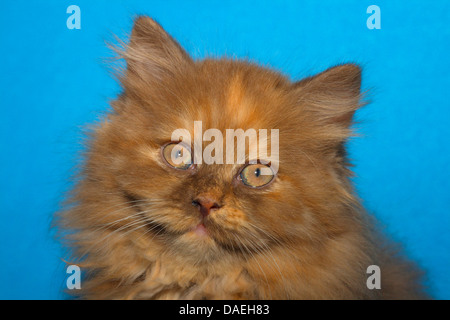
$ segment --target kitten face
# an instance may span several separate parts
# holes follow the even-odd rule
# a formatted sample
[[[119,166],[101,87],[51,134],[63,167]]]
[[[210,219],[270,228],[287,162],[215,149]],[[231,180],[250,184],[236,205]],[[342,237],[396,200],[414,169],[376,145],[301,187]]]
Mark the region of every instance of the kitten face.
[[[282,241],[282,236],[302,220],[301,215],[292,215],[289,211],[297,210],[300,203],[297,198],[292,197],[285,191],[296,187],[295,175],[298,163],[291,163],[292,168],[283,169],[273,178],[273,182],[260,189],[251,188],[241,181],[240,174],[245,164],[195,164],[186,170],[177,170],[165,161],[161,150],[170,141],[172,132],[178,128],[185,128],[194,136],[193,121],[202,121],[203,129],[216,128],[225,134],[226,129],[256,129],[279,128],[279,124],[266,117],[283,107],[281,98],[284,91],[275,87],[282,78],[275,76],[264,84],[274,91],[272,100],[257,93],[258,88],[241,89],[243,75],[228,76],[229,72],[242,72],[238,66],[224,61],[216,63],[212,61],[199,66],[198,72],[190,81],[197,83],[189,90],[173,92],[182,103],[173,103],[155,111],[151,97],[145,100],[149,104],[130,100],[120,115],[115,116],[106,129],[116,131],[116,127],[127,127],[135,120],[128,119],[128,108],[139,109],[142,113],[142,127],[133,126],[129,136],[123,135],[117,137],[124,149],[112,151],[111,155],[120,164],[113,174],[120,190],[130,201],[139,201],[136,210],[144,212],[150,223],[170,248],[195,259],[221,258],[224,254],[257,250],[259,246],[271,245],[272,241]],[[218,69],[223,68],[223,76],[213,81],[202,81],[211,68]],[[212,202],[214,207],[203,215],[199,199]],[[258,76],[258,69],[254,67],[248,69],[248,77]],[[159,122],[154,119],[166,117],[169,121]],[[171,101],[170,95],[162,100]],[[243,92],[236,92],[237,88]]]
[[[123,54],[127,62],[127,71],[121,81],[125,91],[114,104],[115,111],[97,131],[97,138],[93,145],[88,166],[91,178],[104,181],[103,187],[116,196],[115,201],[129,209],[98,218],[109,223],[132,216],[141,222],[132,234],[138,233],[151,245],[152,241],[159,241],[167,250],[195,261],[222,259],[225,255],[256,254],[269,247],[297,241],[319,241],[323,237],[341,232],[345,227],[345,217],[337,217],[332,214],[338,207],[350,205],[352,198],[345,190],[341,178],[346,174],[341,152],[342,143],[349,133],[348,127],[353,111],[358,107],[360,72],[356,66],[344,65],[298,83],[292,83],[280,74],[248,63],[228,60],[206,60],[195,63],[152,19],[142,18],[136,23],[128,48]],[[194,121],[201,121],[203,131],[212,128],[219,130],[225,137],[227,129],[279,129],[279,170],[267,186],[253,188],[242,182],[241,173],[246,164],[197,164],[183,171],[172,167],[165,159],[162,150],[171,140],[172,133],[177,129],[185,129],[194,137]],[[204,149],[209,142],[203,142]]]
[[[352,64],[338,66],[298,82],[293,82],[276,72],[247,62],[228,59],[209,59],[194,61],[153,19],[142,17],[136,20],[129,43],[120,53],[128,65],[120,78],[123,92],[112,104],[114,110],[97,126],[88,146],[83,170],[66,209],[57,214],[58,225],[71,246],[73,259],[84,268],[85,277],[80,295],[86,298],[139,299],[361,299],[367,298],[421,297],[417,272],[387,249],[375,243],[375,235],[349,184],[344,144],[349,136],[353,113],[360,105],[360,69]],[[219,140],[209,129],[225,138],[229,130],[267,130],[267,141],[247,140],[245,154],[239,155],[238,144],[230,146],[237,158],[228,161],[228,139]],[[383,292],[366,289],[366,267],[375,263],[383,269]],[[217,146],[223,145],[223,154],[213,152],[218,163],[196,161],[197,152],[209,149],[212,138]],[[175,135],[180,129],[192,139]],[[269,176],[260,175],[263,169],[269,170]],[[258,148],[256,156],[251,151],[256,144]],[[278,129],[278,138],[270,131]]]

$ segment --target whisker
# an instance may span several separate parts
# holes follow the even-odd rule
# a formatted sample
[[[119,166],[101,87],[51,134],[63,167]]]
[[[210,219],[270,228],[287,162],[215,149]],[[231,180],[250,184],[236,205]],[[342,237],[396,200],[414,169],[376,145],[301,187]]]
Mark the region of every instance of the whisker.
[[[143,226],[146,226],[152,220],[148,217],[145,216],[138,219],[132,221],[122,226],[103,237],[94,244],[88,248],[87,248],[85,252],[82,256],[86,255],[95,245],[106,240],[117,233],[123,230],[133,226],[137,224],[143,223]],[[141,211],[138,213],[135,215],[139,214],[141,215],[153,211],[151,210],[147,210],[145,211]],[[133,229],[123,234],[119,237],[119,238],[133,231]],[[106,246],[106,242],[102,247],[98,248],[98,250],[102,249],[105,244]]]
[[[262,268],[259,262],[255,256],[251,251],[239,237],[240,236],[234,235],[238,239],[241,244],[242,242],[242,244],[253,258],[258,265],[260,269],[264,276],[267,286],[267,287],[269,290],[270,295],[270,299],[274,299],[272,298],[272,294],[270,286],[268,282],[268,279],[266,274]]]
[[[272,249],[263,241],[254,234],[249,232],[248,234],[255,238],[258,242],[257,243],[249,239],[249,240],[255,247],[255,249],[266,257],[269,258],[266,254],[266,253],[270,254],[270,256],[273,261],[274,265],[275,265],[280,276],[279,278],[282,283],[286,293],[287,297],[289,297],[285,284],[285,278],[281,270],[281,269],[276,261],[275,257],[274,257]]]
[[[107,217],[113,214],[116,214],[128,209],[133,209],[141,205],[135,202],[145,202],[145,204],[152,204],[153,200],[149,200],[145,199],[147,200],[137,200],[126,202],[122,204],[118,204],[121,205],[131,203],[136,203],[131,206],[124,207],[109,213],[105,216],[103,217]],[[99,226],[97,230],[96,228],[94,231],[98,231],[108,227],[116,224],[121,221],[129,219],[135,216],[141,215],[142,213],[143,212],[138,212],[133,214],[116,220]],[[117,204],[116,206],[112,206],[114,207],[118,206]]]

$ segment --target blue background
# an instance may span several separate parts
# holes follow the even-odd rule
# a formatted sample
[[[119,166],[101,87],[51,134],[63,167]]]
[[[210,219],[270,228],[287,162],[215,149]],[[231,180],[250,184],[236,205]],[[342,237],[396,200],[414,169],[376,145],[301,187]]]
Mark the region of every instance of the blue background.
[[[428,270],[431,292],[435,298],[450,299],[450,185],[450,114],[449,109],[450,73],[450,1],[388,1],[374,0],[337,1],[333,0],[285,1],[115,1],[56,0],[52,1],[3,1],[0,12],[0,272],[0,299],[64,298],[60,292],[66,278],[60,246],[52,240],[49,224],[63,193],[71,186],[68,180],[81,148],[82,126],[97,119],[108,106],[108,101],[118,93],[118,86],[109,74],[103,60],[112,55],[104,44],[104,39],[111,39],[111,32],[123,37],[129,32],[133,14],[147,14],[155,18],[195,57],[227,54],[251,59],[278,69],[296,79],[318,72],[334,64],[349,61],[360,63],[364,67],[363,87],[372,89],[371,104],[357,114],[361,137],[350,142],[350,153],[355,165],[357,189],[367,209],[379,218],[393,237],[403,242],[409,255]],[[66,8],[73,3],[81,7],[81,30],[68,30],[66,26]],[[368,30],[366,8],[373,3],[381,7],[381,30]]]

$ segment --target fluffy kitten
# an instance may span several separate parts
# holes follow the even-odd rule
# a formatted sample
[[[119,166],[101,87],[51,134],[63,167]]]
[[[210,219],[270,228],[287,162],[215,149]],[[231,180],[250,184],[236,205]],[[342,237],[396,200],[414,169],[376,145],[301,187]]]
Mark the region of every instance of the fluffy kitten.
[[[136,20],[129,43],[122,54],[128,65],[120,79],[124,91],[112,104],[114,110],[96,127],[87,149],[86,160],[78,183],[65,210],[58,214],[58,223],[71,249],[73,262],[81,266],[84,275],[80,297],[92,299],[401,299],[424,297],[415,267],[399,256],[374,229],[369,217],[360,206],[350,183],[344,145],[349,136],[353,113],[360,105],[361,69],[353,64],[340,65],[295,83],[279,73],[246,62],[224,59],[195,61],[151,18],[141,17]],[[216,128],[225,134],[225,129],[279,129],[279,169],[272,182],[258,189],[242,182],[242,164],[187,165],[178,169],[165,159],[165,149],[174,129],[185,128],[193,135],[193,121],[202,121],[203,129]],[[381,289],[368,290],[366,269],[370,264],[381,267]]]

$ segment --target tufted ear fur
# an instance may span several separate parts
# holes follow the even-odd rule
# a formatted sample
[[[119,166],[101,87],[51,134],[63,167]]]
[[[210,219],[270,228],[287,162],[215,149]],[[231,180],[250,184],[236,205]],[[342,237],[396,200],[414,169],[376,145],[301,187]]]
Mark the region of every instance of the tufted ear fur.
[[[329,69],[317,75],[302,80],[294,84],[295,89],[297,92],[299,101],[305,111],[311,115],[314,121],[317,121],[325,125],[334,125],[347,128],[351,125],[354,113],[361,105],[360,100],[361,96],[360,92],[361,82],[361,69],[357,65],[351,64],[344,64]]]
[[[168,76],[172,76],[186,69],[193,61],[187,53],[157,22],[150,18],[144,16],[136,18],[128,46],[123,54],[127,64],[128,77],[138,76],[140,80],[147,82],[159,81]]]

